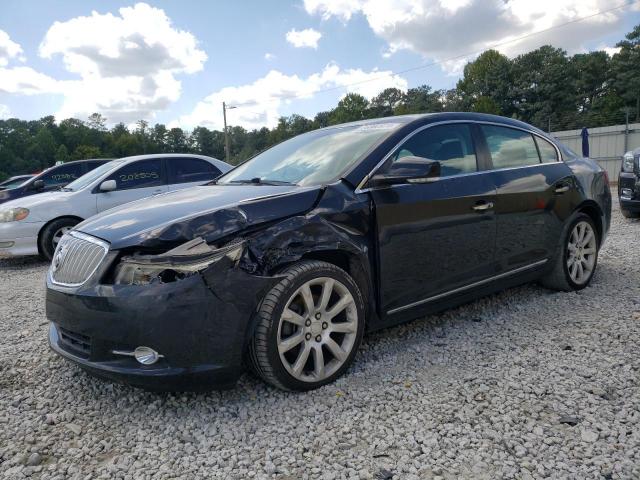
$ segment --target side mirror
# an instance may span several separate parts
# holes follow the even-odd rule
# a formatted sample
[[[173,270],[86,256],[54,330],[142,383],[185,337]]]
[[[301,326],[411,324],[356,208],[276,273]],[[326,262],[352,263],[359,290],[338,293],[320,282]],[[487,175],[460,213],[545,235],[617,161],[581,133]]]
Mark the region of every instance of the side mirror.
[[[45,188],[45,184],[44,180],[40,179],[35,181],[34,181],[31,187],[34,190],[38,190],[36,191],[42,190]]]
[[[99,190],[102,192],[110,192],[116,190],[117,186],[117,185],[115,180],[106,180],[100,184]]]
[[[439,162],[421,157],[413,156],[407,156],[399,159],[395,162],[391,164],[387,172],[374,175],[368,183],[372,186],[387,186],[396,184],[415,183],[427,183],[435,180],[440,177],[441,166]]]

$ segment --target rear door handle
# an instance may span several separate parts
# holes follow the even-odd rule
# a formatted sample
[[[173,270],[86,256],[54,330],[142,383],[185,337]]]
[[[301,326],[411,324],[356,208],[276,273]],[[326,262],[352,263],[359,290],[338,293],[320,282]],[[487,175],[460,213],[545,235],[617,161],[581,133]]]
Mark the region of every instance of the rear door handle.
[[[555,191],[556,194],[561,194],[566,192],[569,191],[570,187],[568,185],[564,184],[565,185],[560,185],[556,186]]]
[[[471,208],[475,211],[476,211],[480,212],[485,211],[492,209],[493,209],[494,205],[493,202],[480,202],[478,203]]]

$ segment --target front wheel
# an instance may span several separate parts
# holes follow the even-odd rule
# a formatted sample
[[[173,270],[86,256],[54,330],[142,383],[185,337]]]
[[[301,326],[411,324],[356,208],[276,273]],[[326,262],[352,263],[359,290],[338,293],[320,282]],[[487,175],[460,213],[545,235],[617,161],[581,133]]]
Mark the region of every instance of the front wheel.
[[[333,381],[341,375],[353,361],[364,331],[364,305],[361,293],[355,281],[343,270],[334,265],[319,261],[303,261],[293,265],[282,272],[283,278],[264,298],[257,314],[257,323],[249,349],[250,361],[255,372],[265,381],[283,390],[302,391],[314,389]]]
[[[41,254],[46,260],[51,261],[56,248],[60,239],[76,225],[79,223],[79,220],[72,218],[59,218],[44,227],[39,237],[39,249]]]
[[[595,272],[598,257],[599,245],[598,235],[593,220],[587,215],[579,212],[570,222],[564,232],[562,240],[554,260],[553,270],[540,281],[544,286],[561,291],[573,291],[585,288],[590,282]]]

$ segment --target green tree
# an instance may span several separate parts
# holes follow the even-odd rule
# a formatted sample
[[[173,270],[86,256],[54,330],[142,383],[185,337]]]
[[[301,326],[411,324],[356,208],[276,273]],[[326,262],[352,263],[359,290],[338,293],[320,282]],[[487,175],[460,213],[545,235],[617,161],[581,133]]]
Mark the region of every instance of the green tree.
[[[64,163],[70,160],[70,156],[68,151],[65,145],[60,145],[55,155],[55,161],[56,163],[60,162]]]
[[[337,107],[332,112],[330,118],[332,124],[336,124],[360,120],[366,118],[366,113],[369,103],[365,97],[356,93],[349,93],[339,101]]]
[[[439,90],[433,91],[431,87],[426,85],[422,85],[415,88],[410,88],[403,97],[403,101],[394,110],[395,115],[404,114],[427,113],[443,111],[443,92]]]
[[[620,48],[619,52],[613,56],[611,69],[613,86],[623,101],[625,106],[635,109],[635,122],[640,121],[640,25],[637,25],[632,32],[628,33],[623,41],[619,42],[616,46]]]
[[[107,120],[104,116],[99,113],[93,113],[88,117],[87,122],[87,126],[92,129],[100,131],[106,131],[106,124]]]
[[[401,105],[405,98],[405,93],[401,90],[397,88],[387,88],[371,100],[369,107],[370,115],[373,118],[390,116],[394,114],[394,110]]]
[[[25,157],[30,160],[31,160],[39,166],[39,169],[45,169],[53,164],[56,151],[56,145],[52,134],[49,129],[42,126],[31,140],[30,144],[27,148]]]
[[[101,158],[101,153],[99,148],[94,146],[88,145],[79,145],[74,151],[72,155],[72,160],[88,159],[93,158]]]
[[[188,149],[188,142],[187,136],[183,130],[177,127],[170,129],[167,133],[167,144],[168,152],[177,153],[185,153]]]
[[[465,100],[465,106],[473,111],[506,115],[511,115],[513,111],[511,99],[512,71],[512,64],[508,57],[494,50],[487,50],[476,59],[465,66],[463,76],[458,82],[456,87],[459,93]]]
[[[514,113],[521,119],[546,130],[550,122],[553,129],[564,128],[574,125],[574,121],[577,111],[575,104],[575,86],[572,80],[575,76],[572,66],[565,52],[561,49],[547,45],[514,58],[513,71]]]

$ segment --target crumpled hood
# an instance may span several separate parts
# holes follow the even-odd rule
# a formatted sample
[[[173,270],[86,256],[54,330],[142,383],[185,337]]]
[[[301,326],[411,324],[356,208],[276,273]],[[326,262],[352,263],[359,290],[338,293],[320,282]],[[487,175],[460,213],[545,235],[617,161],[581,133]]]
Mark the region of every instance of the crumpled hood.
[[[77,230],[108,241],[113,249],[135,246],[154,248],[166,248],[200,237],[210,242],[252,226],[305,212],[312,208],[318,198],[320,187],[250,185],[212,185],[195,187],[146,198],[111,209],[87,220],[76,226]]]

